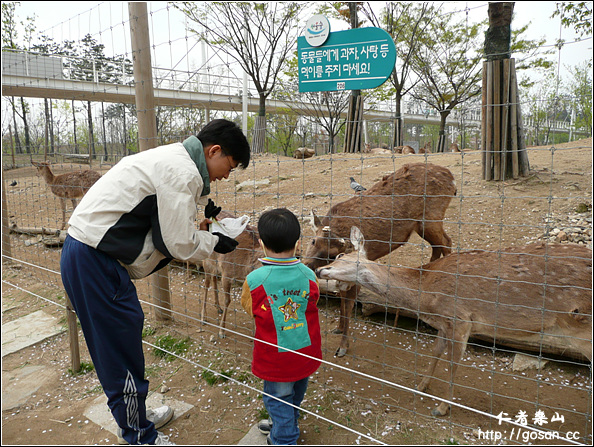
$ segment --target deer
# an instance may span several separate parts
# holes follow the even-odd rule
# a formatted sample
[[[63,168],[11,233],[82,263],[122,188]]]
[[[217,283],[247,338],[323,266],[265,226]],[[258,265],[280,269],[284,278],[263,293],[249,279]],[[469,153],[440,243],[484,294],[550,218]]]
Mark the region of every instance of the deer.
[[[36,162],[32,161],[32,165],[37,168],[38,175],[42,176],[53,194],[60,199],[62,211],[62,222],[61,231],[66,227],[66,200],[70,199],[72,203],[73,209],[77,207],[77,199],[81,198],[88,190],[101,176],[97,171],[91,170],[83,170],[70,172],[58,175],[54,175],[48,162]]]
[[[419,149],[419,154],[431,153],[432,152],[431,147],[431,142],[427,141],[424,146]]]
[[[376,154],[380,154],[384,155],[388,154],[392,154],[391,150],[385,148],[379,147],[372,148],[370,143],[365,143],[364,149],[364,153]]]
[[[235,281],[244,281],[247,275],[262,264],[258,260],[263,257],[264,253],[259,244],[259,239],[257,229],[249,225],[236,239],[238,244],[235,250],[227,254],[213,253],[202,262],[205,276],[204,285],[205,291],[202,306],[200,332],[206,316],[206,306],[209,290],[212,282],[216,308],[221,315],[219,322],[219,338],[225,338],[224,330],[229,306],[231,299],[231,287]],[[220,276],[224,298],[224,308],[220,307],[218,281]],[[230,213],[222,210],[216,218],[235,217]]]
[[[303,147],[299,147],[301,148],[298,148],[294,151],[293,158],[300,159],[305,159],[313,157],[315,154],[315,150],[310,148]]]
[[[450,395],[452,397],[455,373],[464,353],[470,336],[477,335],[498,341],[523,342],[548,344],[562,352],[566,350],[576,351],[592,362],[592,250],[582,245],[536,243],[493,251],[475,250],[453,253],[415,269],[372,262],[367,254],[365,237],[359,228],[353,227],[350,232],[353,251],[316,270],[318,278],[341,281],[345,284],[357,284],[385,297],[391,304],[417,313],[419,318],[438,330],[433,353],[426,374],[417,389],[423,392],[427,389],[440,359],[447,347],[450,367]],[[431,413],[435,416],[444,416],[449,410],[449,404],[443,400]]]
[[[331,207],[326,217],[320,219],[312,209],[312,224],[315,236],[306,249],[303,263],[313,270],[334,260],[338,254],[353,250],[348,242],[351,226],[358,226],[368,240],[368,252],[371,260],[376,260],[399,248],[407,242],[414,231],[432,246],[431,261],[449,254],[452,241],[445,231],[443,225],[444,216],[452,198],[456,195],[456,187],[452,173],[445,167],[429,163],[411,163],[404,165],[392,174],[387,175],[370,188],[345,201],[338,203]],[[353,287],[342,292],[339,325],[333,332],[343,334],[335,355],[342,358],[346,353],[348,348],[349,322],[359,287]]]
[[[409,146],[399,146],[395,148],[396,153],[405,155],[406,154],[415,154],[415,149]]]

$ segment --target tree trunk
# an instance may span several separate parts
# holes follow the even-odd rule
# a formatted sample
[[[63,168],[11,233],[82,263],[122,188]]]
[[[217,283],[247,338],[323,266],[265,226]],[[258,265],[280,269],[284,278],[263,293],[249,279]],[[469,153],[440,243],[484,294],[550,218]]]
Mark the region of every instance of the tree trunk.
[[[77,140],[76,117],[74,100],[72,100],[72,104],[73,122],[73,128],[74,148],[74,153],[77,154],[79,153],[78,149]]]
[[[89,151],[89,163],[95,159],[94,133],[92,118],[92,114],[91,103],[89,100],[87,103],[87,115],[88,125],[89,143],[88,147]]]
[[[447,143],[446,122],[447,118],[451,112],[449,109],[444,111],[440,112],[440,122],[439,137],[435,152],[444,153]]]
[[[31,154],[31,145],[29,129],[27,118],[27,115],[26,104],[23,97],[20,98],[22,110],[22,118],[24,127],[25,141],[25,149],[27,154]]]
[[[126,105],[122,104],[122,108],[123,114],[122,112],[123,118],[123,145],[122,156],[126,156],[130,154],[128,154],[127,143],[127,127],[125,110],[125,106]]]
[[[259,100],[259,108],[258,115],[255,120],[253,133],[252,144],[252,151],[255,153],[265,153],[266,122],[266,98],[263,93],[260,93]]]
[[[16,105],[14,99],[14,97],[12,97],[12,104],[13,118],[15,139],[16,153],[22,154],[23,152],[22,146],[20,140],[18,133],[18,130],[16,118]]]
[[[403,123],[401,111],[401,107],[402,97],[400,92],[396,92],[395,99],[395,108],[394,131],[392,145],[390,149],[394,150],[394,147],[403,146]]]
[[[489,27],[485,34],[485,54],[487,60],[509,59],[511,56],[510,50],[511,34],[511,24],[514,6],[514,2],[503,2],[495,3],[489,3],[488,13],[489,17]]]
[[[108,160],[108,154],[107,141],[106,134],[105,121],[105,117],[104,102],[101,103],[102,112],[101,121],[102,125],[103,143],[104,152],[105,160]]]
[[[525,146],[522,119],[515,67],[515,60],[510,58],[511,24],[514,2],[503,2],[501,3],[489,3],[489,28],[485,35],[485,44],[484,48],[486,60],[483,65],[482,130],[483,164],[483,179],[488,180],[500,181],[529,175],[529,164]]]
[[[363,112],[362,114],[363,102],[362,104],[361,90],[352,90],[351,94],[349,110],[347,117],[347,121],[345,137],[345,152],[357,152],[361,151],[362,121]],[[358,28],[357,4],[356,2],[351,2],[348,4],[352,30]]]
[[[350,98],[350,102],[347,117],[347,123],[346,127],[344,151],[351,153],[360,152],[361,150],[362,125],[363,107],[363,98],[359,90],[353,90]]]
[[[47,160],[47,158],[49,151],[49,115],[48,98],[44,98],[44,107],[45,123],[44,132],[45,130],[44,155],[44,160]]]
[[[49,123],[50,145],[50,150],[52,155],[55,155],[55,141],[54,137],[53,118],[53,112],[52,101],[50,98],[49,103]]]

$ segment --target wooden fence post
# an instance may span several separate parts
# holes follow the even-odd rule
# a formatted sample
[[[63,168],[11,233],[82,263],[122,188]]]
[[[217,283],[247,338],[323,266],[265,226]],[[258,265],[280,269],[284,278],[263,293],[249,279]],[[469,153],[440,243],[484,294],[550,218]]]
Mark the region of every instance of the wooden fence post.
[[[146,2],[128,2],[129,11],[135,85],[135,91],[138,125],[138,133],[139,151],[147,150],[157,146],[157,131],[150,48],[150,43],[147,6]],[[158,320],[171,320],[171,304],[169,283],[168,266],[164,268],[153,274],[150,281],[152,290],[155,316]]]
[[[66,311],[68,331],[71,360],[71,368],[74,373],[80,371],[80,353],[78,337],[78,332],[77,317],[68,295],[65,292],[66,306]]]

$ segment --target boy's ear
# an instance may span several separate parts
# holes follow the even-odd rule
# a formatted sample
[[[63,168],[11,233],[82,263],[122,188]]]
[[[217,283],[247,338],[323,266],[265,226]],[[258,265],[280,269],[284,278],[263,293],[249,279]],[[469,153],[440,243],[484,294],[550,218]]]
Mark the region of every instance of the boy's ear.
[[[206,154],[208,158],[211,158],[223,149],[220,147],[222,146],[214,144],[205,148],[205,156]]]

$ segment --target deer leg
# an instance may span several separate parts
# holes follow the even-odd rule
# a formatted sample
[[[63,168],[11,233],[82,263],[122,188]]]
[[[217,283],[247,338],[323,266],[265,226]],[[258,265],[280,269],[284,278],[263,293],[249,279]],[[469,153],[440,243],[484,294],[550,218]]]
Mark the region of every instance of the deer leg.
[[[346,313],[345,308],[345,300],[346,292],[341,291],[339,295],[340,297],[340,315],[338,323],[338,326],[334,329],[332,331],[333,334],[342,334],[344,331],[344,321],[343,317]]]
[[[347,291],[341,299],[341,312],[342,334],[340,345],[335,354],[338,357],[343,357],[347,352],[349,345],[349,324],[355,304],[357,293],[360,288],[359,286],[354,286],[347,290]],[[343,311],[343,304],[344,306],[344,314]],[[340,329],[340,322],[339,327]]]
[[[62,224],[61,229],[62,231],[65,227],[66,223],[66,217],[65,219],[66,211],[66,199],[64,198],[60,198],[61,205],[62,209]]]
[[[219,338],[225,338],[224,328],[225,328],[227,313],[228,315],[228,309],[231,299],[231,286],[232,280],[226,277],[222,277],[222,287],[225,300],[224,306],[220,320],[219,329]]]
[[[213,278],[214,287],[215,301],[215,306],[217,310],[217,312],[220,316],[223,312],[223,311],[220,305],[218,290],[218,279],[217,275],[214,275]],[[223,279],[221,277],[221,281],[224,283]]]
[[[453,396],[454,378],[459,364],[465,351],[470,333],[471,325],[457,321],[454,337],[451,341],[449,350],[450,352],[449,358],[450,362],[450,389],[449,398],[452,400]],[[446,402],[441,402],[437,407],[432,410],[432,415],[437,417],[446,415],[450,409],[450,405]]]
[[[428,367],[427,372],[425,376],[417,388],[418,390],[423,392],[427,389],[430,382],[433,377],[437,364],[440,358],[443,354],[445,350],[446,346],[446,337],[444,331],[440,329],[438,332],[434,347],[433,354]]]
[[[438,259],[442,256],[445,256],[451,253],[451,249],[452,241],[443,228],[443,222],[420,222],[416,232],[432,246],[432,255],[430,261],[432,262]]]
[[[205,271],[205,275],[204,286],[205,291],[203,300],[202,305],[200,320],[199,329],[198,328],[199,333],[204,331],[203,326],[205,320],[206,312],[206,305],[208,297],[208,294],[211,282],[211,278],[210,274]]]
[[[331,331],[331,333],[336,334],[340,334],[344,333],[344,318],[343,318],[346,313],[345,303],[346,291],[341,291],[339,292],[340,300],[340,315],[337,327]]]

